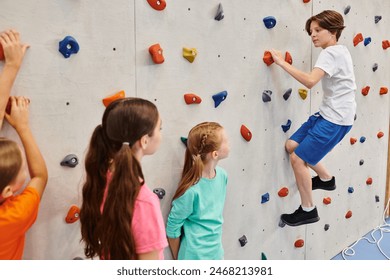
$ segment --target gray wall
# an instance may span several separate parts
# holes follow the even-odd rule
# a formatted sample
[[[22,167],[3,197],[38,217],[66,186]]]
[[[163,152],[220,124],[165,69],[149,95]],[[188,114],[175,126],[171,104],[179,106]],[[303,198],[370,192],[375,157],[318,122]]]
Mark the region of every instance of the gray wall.
[[[42,201],[38,220],[28,234],[25,250],[25,259],[71,259],[84,253],[80,242],[79,223],[66,224],[64,220],[70,205],[81,205],[81,189],[84,174],[83,160],[92,130],[100,123],[103,111],[102,98],[124,89],[127,96],[138,96],[152,100],[158,107],[163,120],[163,141],[159,152],[143,161],[144,171],[149,188],[163,187],[168,194],[160,201],[164,217],[168,215],[171,198],[177,186],[184,156],[184,146],[180,140],[197,123],[207,120],[220,122],[226,129],[231,143],[231,155],[219,164],[227,170],[229,177],[223,239],[226,259],[260,259],[263,252],[268,259],[329,259],[381,222],[385,194],[386,162],[389,120],[389,95],[379,95],[379,87],[389,87],[389,50],[382,50],[381,40],[390,40],[389,26],[390,2],[381,0],[352,3],[350,12],[344,16],[346,27],[339,42],[348,46],[353,57],[358,90],[356,96],[358,107],[356,124],[344,140],[323,161],[337,178],[338,190],[329,193],[319,190],[313,194],[322,220],[313,225],[281,228],[277,225],[281,213],[294,211],[300,201],[288,157],[284,150],[284,142],[318,107],[322,97],[320,84],[312,89],[305,101],[299,97],[298,89],[305,88],[275,65],[268,67],[262,62],[263,52],[271,47],[290,52],[295,66],[305,71],[310,70],[320,50],[314,49],[304,27],[307,18],[326,9],[334,9],[342,13],[348,1],[315,1],[305,4],[301,1],[247,0],[242,1],[222,0],[225,17],[222,21],[213,20],[220,0],[171,0],[164,11],[153,10],[145,0],[81,1],[58,1],[38,0],[30,2],[19,0],[2,0],[0,16],[0,30],[15,28],[21,32],[22,39],[31,45],[13,90],[12,95],[28,95],[31,100],[31,125],[47,162],[50,175],[48,186]],[[58,52],[58,42],[69,34],[80,44],[80,52],[66,59]],[[164,50],[165,63],[158,65],[153,63],[148,52],[149,46],[158,42]],[[76,168],[60,167],[61,160],[72,152],[79,157],[80,163]],[[196,47],[198,55],[192,64],[182,57],[182,47]],[[372,44],[353,47],[352,38],[359,32],[372,39]],[[193,92],[204,100],[198,105],[185,105],[183,94]],[[211,96],[224,90],[228,91],[228,98],[216,109]],[[248,143],[239,135],[242,123],[252,131],[253,139]],[[262,18],[273,15],[278,21],[273,29],[265,28]],[[264,103],[260,97],[264,90],[272,90],[272,102]],[[366,136],[367,142],[350,145],[348,138]],[[291,191],[287,197],[281,198],[276,194],[284,185]],[[291,129],[285,133],[280,128],[289,118],[292,122]],[[3,135],[16,138],[15,133],[5,124]],[[305,247],[297,249],[293,245],[296,239],[304,239]],[[245,234],[249,242],[242,248],[237,239]],[[371,87],[369,95],[364,96],[359,92],[366,84]],[[292,87],[292,95],[286,102],[281,95]],[[271,199],[261,205],[261,196],[268,192]],[[324,205],[321,200],[329,195],[332,199],[331,205]],[[344,216],[349,209],[354,213],[348,221]],[[373,21],[376,14],[384,18],[377,24]],[[366,186],[367,177],[373,177],[373,185]],[[375,73],[371,69],[374,62],[380,65]],[[379,140],[376,135],[382,130],[386,135]],[[347,192],[349,185],[355,188],[353,195]],[[325,223],[330,225],[329,231],[324,230]],[[381,202],[374,202],[377,194]],[[165,258],[171,258],[168,249]]]

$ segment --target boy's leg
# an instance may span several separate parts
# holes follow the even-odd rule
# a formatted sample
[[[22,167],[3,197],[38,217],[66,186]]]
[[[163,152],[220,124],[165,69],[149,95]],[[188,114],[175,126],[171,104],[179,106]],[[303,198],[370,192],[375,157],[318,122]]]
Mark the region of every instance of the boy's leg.
[[[311,178],[310,171],[306,163],[294,153],[293,152],[290,156],[291,163],[294,173],[301,199],[301,206],[304,207],[312,207],[314,206],[312,196],[312,183]]]

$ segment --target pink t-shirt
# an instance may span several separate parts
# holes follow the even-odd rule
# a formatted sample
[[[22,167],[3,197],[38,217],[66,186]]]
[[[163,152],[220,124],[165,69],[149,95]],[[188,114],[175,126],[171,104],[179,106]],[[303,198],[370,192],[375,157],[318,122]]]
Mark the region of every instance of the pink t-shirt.
[[[163,249],[168,246],[165,229],[165,225],[162,216],[160,208],[160,203],[158,197],[144,183],[141,188],[135,202],[133,217],[131,226],[136,248],[136,253],[139,254],[145,253],[157,250],[159,251],[159,259],[164,260]],[[107,183],[101,207],[101,211],[102,213],[108,190],[108,185],[111,180],[111,173],[107,172]]]

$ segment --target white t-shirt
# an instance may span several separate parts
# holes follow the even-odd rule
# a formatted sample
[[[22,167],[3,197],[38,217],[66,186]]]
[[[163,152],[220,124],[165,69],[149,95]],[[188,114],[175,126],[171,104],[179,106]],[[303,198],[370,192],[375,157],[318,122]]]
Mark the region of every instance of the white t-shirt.
[[[323,99],[319,109],[321,116],[325,119],[333,123],[340,125],[351,125],[353,124],[356,111],[356,105],[355,96],[356,86],[352,60],[351,56],[347,48],[343,45],[333,45],[322,50],[314,67],[322,69],[325,73],[325,75],[322,79]]]

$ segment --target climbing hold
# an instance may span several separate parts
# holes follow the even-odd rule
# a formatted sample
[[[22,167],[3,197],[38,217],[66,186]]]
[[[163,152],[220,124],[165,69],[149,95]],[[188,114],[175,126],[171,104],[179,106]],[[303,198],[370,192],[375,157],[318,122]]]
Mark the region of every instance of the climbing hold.
[[[227,91],[223,91],[221,92],[220,92],[212,96],[212,97],[214,101],[214,105],[216,109],[220,104],[222,102],[226,99],[228,94]]]
[[[348,193],[353,193],[354,191],[354,189],[351,185],[348,189]]]
[[[264,18],[263,21],[266,28],[269,29],[273,28],[276,24],[276,18],[272,16],[268,16]]]
[[[330,226],[329,224],[325,224],[324,227],[325,232],[326,231],[329,230]]]
[[[303,0],[303,3],[309,3],[311,1],[309,0]]]
[[[244,247],[248,242],[247,238],[244,234],[243,236],[239,238],[239,240],[241,247]]]
[[[356,143],[357,142],[357,138],[351,137],[350,140],[350,144],[352,145]]]
[[[77,156],[74,154],[70,154],[68,155],[62,160],[60,164],[61,166],[65,166],[74,168],[79,162]]]
[[[265,253],[262,252],[261,255],[261,260],[267,260],[267,258],[265,254]]]
[[[371,37],[368,37],[364,39],[364,46],[367,46],[370,42],[371,44]]]
[[[365,86],[361,91],[362,95],[364,96],[368,95],[370,88],[370,86]]]
[[[181,137],[181,141],[187,148],[187,142],[188,138],[184,137]]]
[[[291,55],[288,51],[286,51],[285,56],[285,61],[291,65],[293,61]]]
[[[377,133],[377,138],[382,138],[384,135],[385,134],[381,131]]]
[[[366,141],[366,137],[362,136],[361,136],[359,141],[362,143],[364,143]]]
[[[151,56],[154,63],[158,64],[162,64],[164,61],[165,60],[163,55],[163,51],[160,45],[158,43],[149,47],[149,52]]]
[[[382,48],[385,50],[390,47],[390,43],[389,40],[383,40],[382,43]]]
[[[251,132],[245,125],[241,125],[241,127],[240,131],[243,138],[248,142],[250,141],[252,137],[252,133]]]
[[[300,248],[304,246],[304,240],[303,239],[299,239],[295,241],[294,245],[296,248]]]
[[[331,198],[330,197],[327,197],[323,198],[323,202],[326,206],[327,205],[331,204]]]
[[[125,96],[125,92],[122,90],[112,95],[105,97],[102,101],[105,107],[107,107],[109,104],[118,99],[124,98]]]
[[[283,131],[286,132],[290,129],[292,123],[290,119],[289,118],[286,124],[287,125],[281,125]]]
[[[189,61],[191,64],[194,61],[197,55],[197,52],[196,48],[189,48],[183,47],[183,57]]]
[[[359,43],[363,41],[363,38],[362,33],[359,33],[354,37],[353,42],[354,46],[358,45]]]
[[[378,195],[375,195],[375,200],[376,202],[380,202],[380,199]]]
[[[75,54],[78,53],[79,49],[79,45],[75,39],[71,36],[66,36],[63,40],[59,42],[59,50],[65,58],[68,58],[71,54]]]
[[[263,102],[270,102],[271,100],[272,91],[270,90],[264,90],[262,94],[262,98]]]
[[[350,210],[346,213],[345,218],[348,219],[352,217],[352,211]]]
[[[377,24],[382,18],[382,16],[375,16],[374,21],[375,19],[375,24]]]
[[[261,198],[261,202],[262,204],[268,202],[270,198],[269,193],[264,193],[266,194],[263,194]]]
[[[198,96],[192,93],[186,93],[188,94],[184,94],[184,99],[187,105],[188,104],[200,104],[202,101],[202,99]]]
[[[286,187],[282,187],[284,188],[281,188],[278,192],[279,197],[286,197],[289,193],[289,189]]]
[[[307,97],[307,90],[305,89],[300,89],[298,90],[299,94],[304,101]]]
[[[159,11],[164,10],[166,7],[166,1],[164,0],[147,0],[147,1],[152,8]]]
[[[166,193],[164,189],[162,188],[155,188],[154,190],[153,188],[153,193],[154,193],[159,197],[157,198],[162,199],[165,195]]]
[[[4,60],[5,59],[3,47],[2,46],[0,42],[0,60]]]
[[[292,88],[288,88],[290,89],[287,89],[285,93],[283,95],[284,100],[288,100],[288,99],[290,96],[292,92]]]
[[[218,21],[222,20],[224,18],[224,14],[222,5],[223,4],[219,3],[216,15],[214,19]]]
[[[380,89],[380,93],[379,91],[380,95],[382,95],[389,93],[388,92],[388,88],[386,87],[381,87]]]
[[[346,15],[350,12],[351,6],[349,5],[345,7],[344,10],[344,14]]]
[[[74,205],[72,205],[68,211],[68,212],[65,218],[66,223],[73,223],[79,220],[80,214],[80,210],[78,206]]]
[[[359,162],[359,164],[361,167],[364,163],[364,160],[362,158]]]
[[[376,63],[375,62],[372,68],[373,72],[375,72],[378,68],[378,64]]]
[[[366,184],[368,185],[372,185],[373,181],[373,180],[370,176],[368,179],[367,177]]]
[[[274,63],[274,62],[271,52],[267,51],[264,52],[263,60],[266,65],[269,66],[273,63]]]

